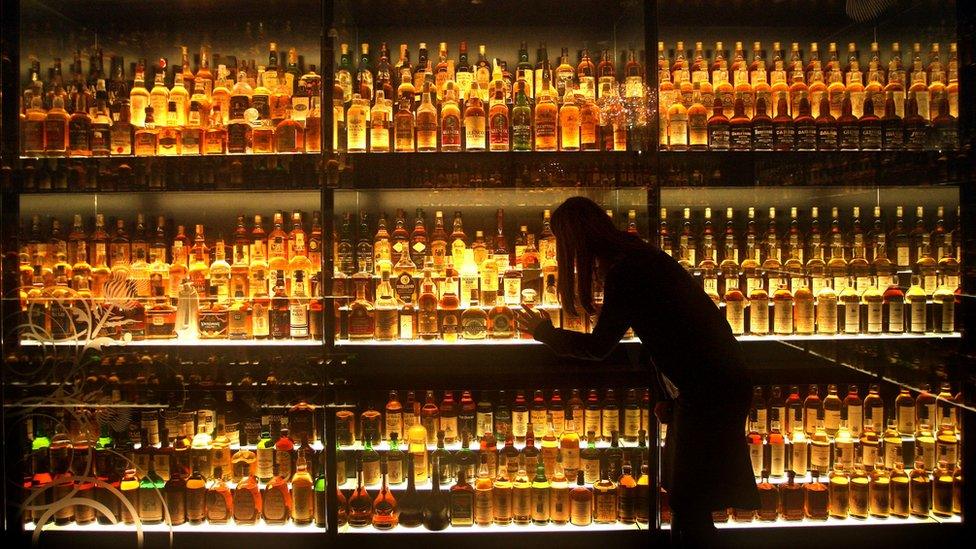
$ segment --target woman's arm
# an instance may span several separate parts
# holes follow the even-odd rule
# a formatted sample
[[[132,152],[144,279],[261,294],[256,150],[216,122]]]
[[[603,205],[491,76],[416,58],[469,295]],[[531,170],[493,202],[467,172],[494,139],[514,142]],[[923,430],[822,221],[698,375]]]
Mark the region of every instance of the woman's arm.
[[[604,289],[604,302],[595,327],[590,335],[554,327],[548,318],[536,326],[532,334],[535,339],[548,345],[557,355],[592,360],[601,360],[610,354],[630,326],[634,312],[632,304],[628,302],[621,275],[612,272],[608,274]]]

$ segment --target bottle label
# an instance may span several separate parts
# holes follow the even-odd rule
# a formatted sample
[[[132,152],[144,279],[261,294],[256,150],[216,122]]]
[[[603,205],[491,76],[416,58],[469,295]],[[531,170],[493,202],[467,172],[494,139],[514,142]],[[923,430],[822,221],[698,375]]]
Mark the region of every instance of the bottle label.
[[[269,479],[273,476],[274,448],[263,448],[259,447],[256,451],[256,459],[257,463],[256,472],[257,477],[261,479]]]
[[[848,426],[852,436],[857,437],[861,436],[863,422],[862,415],[862,407],[858,405],[847,405],[847,412]]]
[[[858,302],[849,302],[844,305],[844,332],[850,334],[855,334],[860,332],[860,308]]]
[[[595,502],[594,507],[595,515],[598,520],[612,520],[617,514],[615,493],[611,492],[603,493],[597,492],[595,496]]]
[[[378,484],[382,478],[379,460],[363,460],[363,478],[364,484],[369,485]]]
[[[752,130],[750,126],[746,125],[737,125],[731,126],[730,135],[730,148],[733,150],[750,150],[752,147]]]
[[[612,436],[613,431],[619,431],[619,411],[615,410],[608,410],[604,409],[602,415],[602,435],[605,440],[609,440]]]
[[[754,144],[754,148],[757,150],[771,150],[773,147],[773,128],[771,123],[756,123],[753,128]]]
[[[910,324],[912,332],[919,333],[924,333],[927,329],[926,308],[926,304],[925,300],[912,300],[909,305],[909,311],[911,319]]]
[[[531,492],[532,518],[537,521],[548,521],[549,517],[550,504],[549,497],[549,488],[541,489],[533,488]]]
[[[908,435],[914,434],[915,430],[915,414],[914,407],[910,405],[906,406],[898,406],[896,415],[897,421],[896,420],[897,429],[900,433]]]
[[[750,458],[754,475],[757,477],[761,474],[763,467],[763,445],[760,443],[756,444],[749,444]]]
[[[797,443],[792,444],[792,470],[799,475],[806,475],[808,470],[808,444],[805,442],[797,444]]]
[[[526,488],[527,489],[515,489],[513,495],[513,513],[515,517],[530,517],[532,512],[531,497],[531,490]]]
[[[587,484],[594,484],[600,480],[600,460],[598,456],[594,457],[583,458],[583,463],[584,479]]]
[[[476,490],[474,498],[474,514],[478,519],[478,523],[486,523],[492,521],[492,490],[488,489],[489,490]]]
[[[791,301],[781,300],[774,300],[774,331],[779,334],[791,334],[793,331],[793,307]]]
[[[869,444],[861,443],[862,451],[862,462],[865,467],[874,467],[877,461],[878,449],[877,444]]]
[[[890,469],[894,467],[895,463],[904,462],[903,449],[900,439],[895,443],[887,439],[886,438],[884,446],[885,462],[885,467]]]
[[[708,139],[711,150],[728,150],[731,146],[731,134],[729,125],[726,123],[708,125]]]
[[[575,471],[579,469],[580,465],[580,450],[578,446],[574,447],[570,446],[571,447],[562,447],[561,450],[563,461],[563,466],[566,471]]]
[[[592,503],[591,495],[584,500],[572,498],[570,507],[571,521],[574,525],[588,525],[591,523]]]
[[[282,491],[276,488],[269,488],[264,491],[263,504],[263,512],[266,519],[274,521],[282,521],[287,519],[287,506]]]
[[[839,427],[841,419],[841,410],[832,410],[824,409],[824,427],[829,433],[837,431]]]
[[[825,443],[826,444],[812,444],[810,450],[810,460],[811,468],[815,468],[819,471],[829,471],[829,463],[830,445]]]
[[[464,123],[465,129],[466,147],[468,150],[485,148],[486,132],[486,118],[483,116],[466,116]]]
[[[770,444],[770,454],[771,458],[770,463],[770,474],[773,476],[782,476],[785,469],[785,444]]]
[[[726,318],[732,330],[733,334],[740,335],[744,333],[745,301],[726,301]]]
[[[864,150],[880,150],[882,147],[882,127],[875,125],[861,127],[861,148]]]
[[[453,114],[443,115],[441,122],[441,143],[442,147],[459,148],[461,144],[461,124],[459,115]]]
[[[641,417],[640,416],[640,408],[635,408],[631,409],[626,409],[624,416],[623,435],[627,438],[631,438],[635,437],[639,434]]]
[[[440,419],[440,430],[444,431],[445,437],[445,441],[452,441],[458,439],[458,424],[457,417],[448,417],[442,416]]]
[[[757,334],[766,334],[769,330],[769,318],[768,301],[764,299],[754,299],[749,306],[750,312],[750,332]]]

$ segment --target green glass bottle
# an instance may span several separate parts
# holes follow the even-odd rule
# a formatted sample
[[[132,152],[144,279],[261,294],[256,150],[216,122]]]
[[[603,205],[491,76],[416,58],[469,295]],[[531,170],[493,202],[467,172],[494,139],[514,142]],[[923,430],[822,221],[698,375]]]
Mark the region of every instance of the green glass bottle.
[[[513,151],[532,151],[532,111],[527,99],[524,86],[521,86],[516,96],[516,101],[511,114]]]

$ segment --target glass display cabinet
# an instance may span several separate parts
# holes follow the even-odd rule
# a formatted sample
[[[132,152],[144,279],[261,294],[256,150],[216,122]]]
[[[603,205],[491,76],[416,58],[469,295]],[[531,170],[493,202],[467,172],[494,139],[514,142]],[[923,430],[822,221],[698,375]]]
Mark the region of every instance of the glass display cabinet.
[[[603,361],[564,360],[514,328],[514,311],[525,305],[545,310],[560,327],[587,332],[598,319],[563,309],[555,291],[558,273],[550,213],[570,196],[586,196],[603,206],[616,225],[667,251],[701,284],[740,341],[756,389],[743,429],[762,502],[760,510],[715,510],[721,540],[774,545],[807,533],[824,542],[951,542],[970,528],[962,510],[974,504],[962,470],[972,462],[973,270],[973,14],[957,1],[840,2],[448,1],[212,2],[10,0],[2,2],[2,317],[5,535],[47,545],[199,542],[230,546],[248,543],[381,545],[415,538],[490,544],[523,540],[635,546],[668,540],[671,518],[663,447],[669,428],[652,411],[665,394],[640,341],[629,334]]]

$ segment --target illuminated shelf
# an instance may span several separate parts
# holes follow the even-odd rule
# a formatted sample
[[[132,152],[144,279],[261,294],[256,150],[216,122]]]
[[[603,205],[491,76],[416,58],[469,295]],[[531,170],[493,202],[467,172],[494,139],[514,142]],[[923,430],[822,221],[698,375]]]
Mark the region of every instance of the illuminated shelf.
[[[911,333],[893,334],[889,333],[869,334],[822,334],[800,335],[740,335],[735,338],[741,342],[786,341],[792,342],[813,341],[859,341],[892,340],[939,339],[961,339],[961,333],[957,332],[950,333],[929,333],[919,334]]]
[[[553,533],[628,531],[638,532],[649,530],[648,525],[615,523],[607,524],[600,524],[594,523],[584,527],[578,527],[571,524],[560,525],[550,524],[543,526],[531,525],[519,526],[512,524],[505,526],[496,525],[463,527],[449,527],[434,534],[470,534],[489,533],[493,534],[504,533]],[[339,534],[423,534],[432,532],[420,526],[411,529],[399,525],[390,530],[377,530],[371,527],[355,528],[347,524],[339,528]]]
[[[428,347],[441,347],[446,348],[459,346],[470,347],[484,346],[497,347],[540,346],[545,344],[531,339],[494,339],[472,340],[459,339],[453,342],[448,342],[440,340],[430,340],[414,339],[412,340],[394,340],[388,341],[366,340],[336,340],[336,347],[370,347],[393,346]],[[635,338],[621,340],[621,344],[627,346],[640,344],[639,340]]]
[[[218,339],[196,339],[190,340],[175,338],[177,339],[155,339],[124,341],[114,340],[104,346],[117,348],[122,347],[131,347],[135,348],[148,347],[160,348],[179,347],[249,347],[253,348],[272,347],[321,347],[324,342],[316,340],[240,340]],[[87,340],[77,341],[49,341],[24,340],[19,343],[24,347],[41,347],[45,346],[66,347],[82,347],[92,342]]]
[[[822,334],[800,335],[740,335],[735,337],[738,341],[743,343],[766,342],[841,341],[909,340],[922,339],[961,339],[961,332],[952,333],[898,334]],[[381,341],[368,339],[366,340],[336,340],[336,347],[365,347],[402,346],[429,347],[478,346],[504,347],[509,346],[544,345],[532,339],[491,339],[473,340],[459,339],[453,342],[448,342],[441,340],[426,340],[418,339]],[[623,346],[639,345],[641,341],[637,338],[629,338],[620,341]]]
[[[20,160],[47,160],[84,161],[127,160],[175,162],[180,160],[191,159],[190,161],[200,161],[196,159],[214,160],[225,159],[258,158],[289,157],[319,157],[323,154],[319,152],[303,152],[285,153],[276,152],[272,153],[259,153],[200,155],[185,155],[167,156],[153,155],[145,156],[132,154],[128,155],[97,155],[79,156],[57,155],[19,155]]]
[[[176,526],[171,526],[166,524],[140,525],[141,530],[146,533],[215,533],[282,534],[309,533],[324,533],[327,529],[318,527],[313,524],[305,525],[298,525],[290,521],[284,524],[278,525],[266,524],[263,519],[253,525],[238,525],[232,520],[226,524],[213,524],[209,523],[195,524],[186,523]],[[53,523],[45,524],[42,528],[42,532],[84,532],[97,533],[106,532],[135,534],[137,525],[121,523],[105,525],[94,522],[86,525],[80,525],[73,523],[65,525],[57,525]],[[32,523],[24,524],[24,530],[28,532],[35,530],[36,526]]]
[[[352,445],[343,445],[338,448],[342,451],[356,451],[365,450],[362,442],[358,441]],[[373,445],[373,449],[378,452],[385,452],[390,450],[388,441],[383,441]],[[639,447],[637,442],[627,442],[620,440],[619,447],[623,449],[634,449]],[[445,444],[444,449],[450,451],[460,451],[462,447],[461,441],[449,444]],[[607,449],[611,447],[610,442],[604,441],[599,441],[595,443],[596,449]],[[480,447],[474,441],[469,449],[473,452],[480,452]],[[522,442],[515,442],[514,447],[519,450],[524,449],[526,443]],[[427,443],[428,450],[432,451],[437,449],[436,443]],[[497,449],[500,451],[505,445],[503,441],[497,444]],[[586,448],[586,440],[581,440],[581,450]],[[541,443],[541,435],[535,440]],[[401,445],[405,452],[406,443]]]
[[[730,519],[726,522],[716,522],[715,526],[719,529],[751,529],[821,527],[866,526],[894,526],[918,524],[930,524],[961,523],[961,517],[937,517],[932,515],[925,518],[910,516],[906,518],[891,517],[887,518],[869,517],[864,519],[851,517],[844,519],[829,517],[825,520],[818,520],[806,518],[795,521],[790,521],[779,519],[772,521],[764,521],[756,519],[749,522],[738,522]],[[662,524],[661,529],[667,531],[671,529],[671,524]]]

